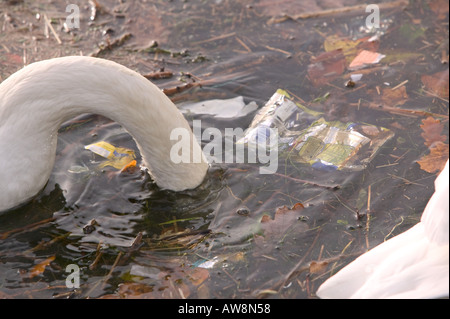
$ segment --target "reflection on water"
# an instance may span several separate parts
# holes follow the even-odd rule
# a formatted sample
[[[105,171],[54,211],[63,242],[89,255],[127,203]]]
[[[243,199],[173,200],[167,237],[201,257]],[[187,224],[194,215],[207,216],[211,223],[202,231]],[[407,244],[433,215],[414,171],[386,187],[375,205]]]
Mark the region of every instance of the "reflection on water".
[[[154,64],[191,74],[208,84],[175,96],[174,100],[183,108],[181,101],[193,102],[242,97],[244,104],[262,106],[279,87],[288,90],[306,102],[331,92],[330,97],[309,105],[326,114],[327,120],[356,121],[387,127],[395,132],[395,137],[384,145],[366,169],[358,172],[324,172],[303,164],[280,158],[277,173],[268,175],[259,175],[259,164],[212,163],[205,182],[195,190],[176,193],[158,189],[144,170],[122,173],[110,167],[98,168],[101,159],[83,147],[101,140],[137,151],[134,141],[120,126],[96,115],[84,115],[64,124],[60,131],[56,164],[51,177],[43,192],[29,203],[0,215],[0,296],[52,298],[56,297],[133,297],[240,298],[262,296],[278,298],[309,298],[330,274],[330,269],[342,267],[368,248],[407,229],[416,223],[433,189],[434,175],[420,170],[416,162],[428,150],[419,137],[422,117],[400,115],[365,107],[359,102],[378,98],[377,88],[387,82],[398,83],[408,78],[412,87],[408,107],[448,115],[448,102],[417,93],[420,84],[414,74],[425,72],[426,66],[395,63],[378,72],[366,75],[353,92],[345,87],[343,78],[318,88],[312,85],[307,72],[311,56],[320,55],[325,35],[337,32],[342,36],[355,31],[362,18],[322,19],[270,21],[270,5],[262,1],[252,7],[226,0],[207,5],[202,1],[174,1],[171,8],[165,2],[150,6],[129,2],[123,12],[135,15],[135,22],[128,26],[134,37],[132,45],[142,47],[155,38],[164,49],[174,50],[189,49],[192,56],[179,58],[140,50],[118,51],[117,56],[106,56],[145,73]],[[252,110],[234,118],[217,117],[215,112],[185,112],[188,121],[202,120],[202,129],[213,127],[223,132],[227,128],[247,128],[256,112]],[[73,292],[65,287],[65,266],[76,263],[81,269],[81,288]],[[397,44],[410,48],[393,33],[382,39],[385,51]],[[333,267],[311,271],[310,261],[329,260]],[[400,25],[408,23],[410,17],[394,9],[390,15]],[[54,260],[35,275],[32,270],[53,255]],[[127,25],[118,17],[111,25],[118,31]],[[423,63],[437,69],[441,67],[429,56]],[[171,87],[176,80],[156,82],[163,87]],[[421,16],[422,22],[433,25],[432,18]],[[197,56],[207,57],[203,62],[191,62]],[[297,203],[303,203],[304,209],[293,209]],[[370,204],[370,219],[365,215]]]

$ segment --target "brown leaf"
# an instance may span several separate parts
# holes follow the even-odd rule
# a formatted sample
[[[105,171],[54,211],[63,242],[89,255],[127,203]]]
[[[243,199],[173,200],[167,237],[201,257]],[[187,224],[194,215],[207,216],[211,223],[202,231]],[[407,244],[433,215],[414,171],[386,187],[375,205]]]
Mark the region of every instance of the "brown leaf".
[[[187,277],[191,282],[194,286],[198,286],[204,282],[208,277],[209,279],[209,272],[207,269],[196,267],[198,268],[193,268],[188,271],[187,272]]]
[[[118,294],[118,297],[125,299],[132,299],[137,298],[141,299],[152,298],[156,298],[153,293],[153,287],[149,285],[141,283],[124,283],[119,285]],[[117,295],[106,295],[108,296],[103,296],[103,298],[108,299]]]
[[[308,75],[314,86],[318,86],[322,85],[331,81],[340,75],[344,72],[345,68],[346,61],[341,48],[336,50],[332,51],[320,54],[320,55],[311,59],[311,63],[308,67]]]
[[[428,5],[433,12],[437,14],[437,16],[438,20],[442,20],[446,18],[449,12],[449,2],[446,0],[431,0],[433,1],[428,1]]]
[[[44,272],[46,267],[54,260],[55,260],[55,256],[52,256],[48,258],[34,266],[30,272],[29,277],[32,278],[43,273]]]
[[[427,90],[436,95],[443,98],[449,98],[449,69],[430,75],[422,75],[421,79]]]
[[[441,135],[444,128],[444,126],[439,120],[435,120],[433,117],[429,117],[421,121],[424,124],[420,125],[423,132],[421,134],[424,140],[424,144],[430,149],[430,153],[422,157],[418,162],[421,169],[426,171],[430,173],[440,172],[443,168],[449,156],[449,145],[444,143],[447,138],[445,135]]]
[[[302,225],[304,228],[304,224],[299,222],[298,218],[301,216],[298,214],[304,207],[301,203],[297,203],[291,208],[284,206],[278,208],[275,213],[274,219],[271,219],[269,215],[264,215],[261,220],[261,227],[264,231],[264,237],[277,237],[282,236],[292,227],[296,225]]]
[[[426,171],[430,173],[440,172],[444,168],[445,164],[449,157],[449,145],[441,142],[436,142],[430,149],[430,153],[421,158],[418,162],[421,169]]]
[[[441,120],[436,120],[432,117],[431,116],[421,121],[424,123],[420,125],[421,128],[423,132],[421,134],[425,141],[424,144],[428,147],[429,147],[436,142],[445,142],[447,138],[446,136],[442,135],[441,134],[444,128],[444,125],[439,121]]]
[[[328,262],[324,261],[312,261],[310,264],[309,268],[309,272],[312,274],[321,274],[325,272],[327,268]]]
[[[105,295],[100,298],[105,299],[153,299],[168,298],[173,299],[188,298],[205,280],[209,278],[209,270],[202,268],[190,268],[180,267],[175,269],[171,272],[161,271],[158,276],[159,280],[152,285],[134,282],[121,284],[117,292],[113,294]]]
[[[368,36],[363,38],[355,39],[347,37],[340,37],[336,35],[331,35],[326,38],[323,44],[325,51],[329,52],[338,49],[343,49],[343,55],[345,56],[347,64],[350,64],[351,62],[361,50],[377,51],[379,47],[379,41],[369,41],[373,36]]]
[[[5,60],[10,64],[19,65],[23,65],[23,57],[19,55],[15,54],[7,53],[5,54],[6,58]],[[6,64],[8,63],[4,63],[2,60],[2,64]]]
[[[383,103],[389,106],[393,106],[400,105],[404,104],[408,99],[408,97],[405,86],[402,86],[395,90],[390,89],[392,88],[387,88],[383,89],[382,94],[382,99]]]

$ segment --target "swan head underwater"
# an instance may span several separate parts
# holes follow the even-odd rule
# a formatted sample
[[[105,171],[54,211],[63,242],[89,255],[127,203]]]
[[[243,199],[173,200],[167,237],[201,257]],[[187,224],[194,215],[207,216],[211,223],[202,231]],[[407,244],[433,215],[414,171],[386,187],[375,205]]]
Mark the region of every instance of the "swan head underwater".
[[[94,113],[107,117],[123,126],[133,137],[142,156],[143,163],[158,186],[163,189],[178,191],[195,188],[202,183],[208,169],[208,163],[188,123],[179,110],[161,90],[141,75],[115,62],[98,58],[78,56],[70,56],[41,61],[31,64],[16,72],[0,84],[0,149],[2,153],[0,157],[0,212],[16,207],[28,201],[42,190],[49,179],[55,160],[58,129],[63,122],[83,113]],[[177,143],[187,143],[179,148],[190,151],[190,158],[197,154],[196,159],[180,162],[172,161],[170,154],[172,147]],[[171,132],[180,127],[190,134],[190,138],[179,141],[171,140]]]

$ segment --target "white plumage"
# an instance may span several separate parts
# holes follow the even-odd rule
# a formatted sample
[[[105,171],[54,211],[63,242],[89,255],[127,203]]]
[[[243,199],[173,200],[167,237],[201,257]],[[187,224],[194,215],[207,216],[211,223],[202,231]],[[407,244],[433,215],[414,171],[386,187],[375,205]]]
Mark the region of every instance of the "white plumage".
[[[435,181],[435,192],[428,203],[418,224],[407,231],[381,244],[359,257],[320,286],[316,294],[321,298],[445,298],[449,296],[449,162],[447,161],[444,169]]]
[[[202,182],[208,168],[206,160],[186,120],[173,103],[152,83],[137,73],[117,63],[102,59],[78,56],[72,56],[47,60],[31,64],[12,75],[0,84],[0,211],[12,208],[28,200],[39,192],[47,182],[54,164],[58,129],[63,122],[82,113],[96,113],[112,119],[122,125],[135,139],[142,156],[144,164],[149,170],[157,185],[162,188],[177,191],[194,188]],[[170,158],[170,150],[174,144],[187,143],[181,149],[189,149],[191,153],[201,154],[201,162],[175,163]],[[177,128],[185,129],[189,132],[191,140],[170,140],[170,133]]]

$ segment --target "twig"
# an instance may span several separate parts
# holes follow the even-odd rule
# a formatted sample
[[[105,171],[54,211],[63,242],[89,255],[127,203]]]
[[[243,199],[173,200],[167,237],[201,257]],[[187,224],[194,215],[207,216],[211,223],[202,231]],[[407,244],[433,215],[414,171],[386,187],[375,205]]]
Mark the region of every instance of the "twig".
[[[32,224],[27,225],[23,227],[18,228],[2,233],[0,233],[0,239],[4,239],[8,238],[11,234],[17,233],[30,231],[35,230],[35,229],[47,224],[50,222],[55,221],[53,220],[57,219],[52,217]]]
[[[407,82],[408,84],[409,80],[406,80],[402,82],[391,89],[393,91],[397,89],[402,86],[404,86]]]
[[[366,248],[369,249],[369,241],[368,237],[370,224],[371,214],[371,205],[370,207],[371,199],[371,185],[369,185],[368,188],[368,194],[367,205],[366,224],[366,233],[365,237],[366,241]]]
[[[89,265],[89,269],[92,270],[93,270],[97,267],[98,263],[99,262],[101,257],[103,256],[103,252],[101,251],[100,250],[100,246],[101,242],[100,242],[97,247],[96,256],[93,262]]]
[[[397,165],[400,163],[396,162],[393,162],[395,163],[380,165],[376,166],[377,169],[380,168],[388,167]]]
[[[57,34],[54,29],[46,14],[42,15],[44,16],[45,23],[47,26],[51,31],[55,38],[58,43],[58,44],[62,44],[62,42]]]
[[[242,41],[242,40],[237,37],[234,38],[240,43],[238,44],[242,44],[240,45],[243,46],[249,53],[253,51]]]
[[[274,175],[279,176],[284,178],[289,179],[296,182],[307,184],[313,186],[324,188],[330,190],[337,190],[341,188],[341,186],[339,185],[326,185],[320,184],[313,182],[297,178],[292,177],[284,174],[278,173],[274,173]]]
[[[398,176],[392,174],[388,174],[389,176],[399,179],[403,180],[407,185],[412,184],[412,185],[416,185],[424,187],[426,187],[425,185],[413,182],[408,180],[408,179]]]
[[[355,12],[363,10],[364,13],[368,4],[361,4],[363,5],[358,5],[338,8],[325,10],[316,12],[306,13],[302,13],[291,17],[295,20],[300,19],[323,17],[344,13],[351,12]],[[410,3],[406,0],[401,0],[388,3],[379,3],[378,6],[381,9],[387,9],[399,7],[408,5]]]
[[[232,33],[224,34],[219,36],[213,37],[208,39],[195,42],[190,43],[195,45],[197,44],[201,44],[209,42],[213,42],[214,41],[223,39],[234,36],[237,33],[235,32],[230,32]]]
[[[107,275],[102,279],[96,282],[86,294],[88,298],[92,292],[97,288],[100,283],[102,284],[101,287],[101,288],[103,291],[104,287],[111,276],[113,271],[115,270],[115,268],[120,260],[122,255],[122,251],[121,253],[120,251],[115,260],[115,261]]]
[[[429,116],[448,119],[448,115],[434,113],[425,111],[405,109],[399,108],[383,105],[373,102],[361,101],[361,100],[357,103],[348,103],[348,105],[359,108],[360,106],[380,111],[385,111],[394,114],[419,117],[425,116]]]
[[[293,277],[306,270],[309,269],[309,265],[307,266],[302,266],[306,258],[312,250],[312,249],[315,245],[320,233],[320,230],[319,230],[311,245],[308,249],[308,250],[303,256],[297,264],[293,267],[291,271],[285,275],[282,279],[277,281],[273,286],[271,289],[264,289],[256,291],[256,295],[259,297],[263,297],[268,292],[272,293],[276,291],[279,293],[280,289],[285,286],[287,282],[293,278]]]
[[[173,72],[167,71],[160,71],[158,72],[154,72],[146,74],[143,74],[144,77],[150,80],[154,80],[171,78],[173,76]]]
[[[169,96],[172,95],[179,93],[180,93],[194,87],[201,87],[202,85],[202,84],[198,82],[192,83],[192,82],[190,83],[186,83],[186,84],[181,86],[177,86],[173,88],[169,88],[163,89],[163,93]]]
[[[449,100],[441,97],[438,95],[425,89],[422,89],[423,91],[429,95],[430,95],[443,101],[447,103],[449,103]]]
[[[101,288],[103,291],[105,284],[106,286],[107,281],[111,278],[112,274],[119,262],[121,258],[123,253],[121,252],[120,251],[116,258],[110,270],[106,276],[101,280],[102,284]]]
[[[281,50],[283,49],[276,48],[266,45],[265,47],[270,50],[273,51],[282,53],[288,56],[291,56],[291,53],[287,51]]]
[[[401,221],[395,225],[394,226],[388,234],[384,237],[384,241],[386,241],[388,237],[392,234],[395,229],[404,222],[404,218],[405,217],[401,216]]]
[[[126,33],[120,37],[115,39],[113,42],[109,42],[105,45],[100,47],[95,51],[90,54],[89,56],[93,57],[97,57],[103,53],[107,51],[111,51],[111,50],[124,44],[132,35],[131,33]]]

